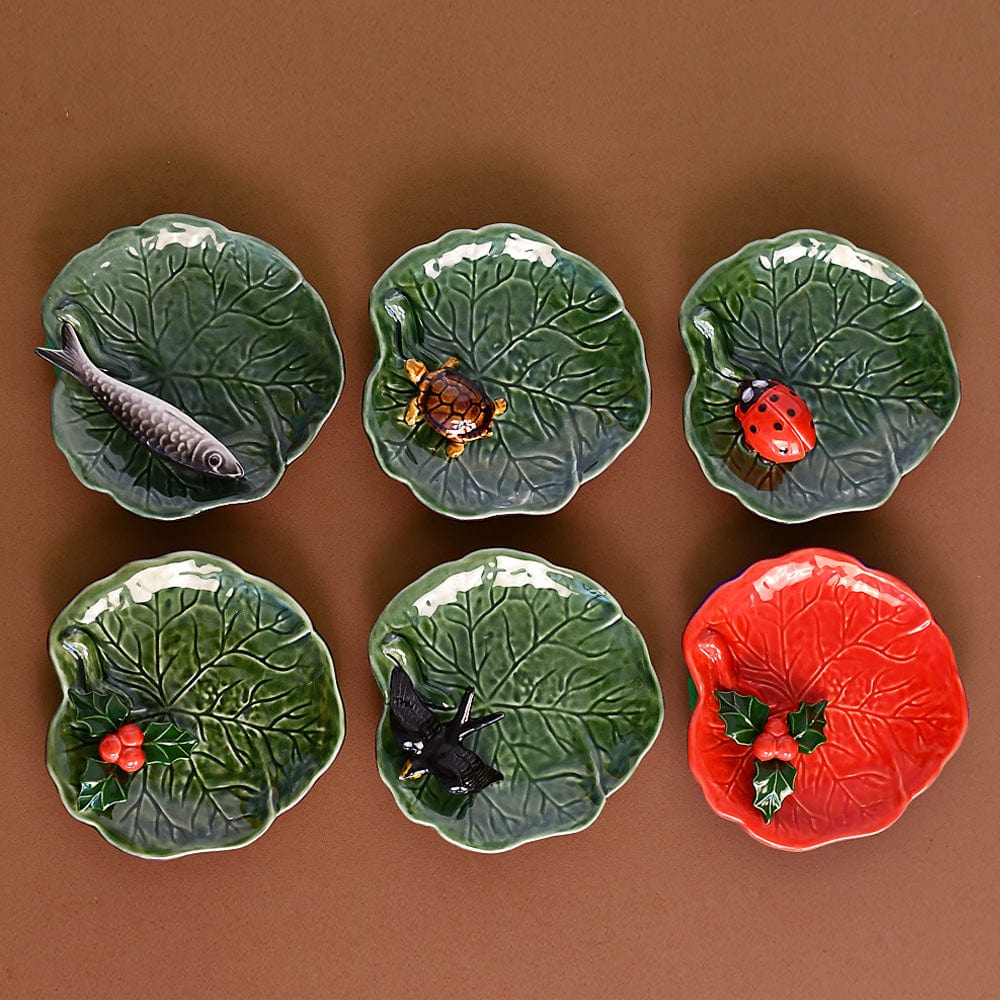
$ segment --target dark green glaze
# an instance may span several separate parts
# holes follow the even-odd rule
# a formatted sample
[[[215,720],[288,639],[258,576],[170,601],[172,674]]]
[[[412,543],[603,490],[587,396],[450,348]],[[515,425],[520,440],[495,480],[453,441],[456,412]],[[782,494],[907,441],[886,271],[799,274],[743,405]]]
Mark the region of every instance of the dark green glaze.
[[[504,513],[547,513],[565,505],[582,483],[601,472],[639,432],[649,411],[649,383],[640,334],[612,283],[596,267],[536,232],[513,225],[492,225],[476,231],[454,231],[401,257],[379,280],[371,292],[370,311],[379,353],[365,389],[363,416],[379,464],[390,475],[407,483],[423,502],[439,512],[465,519]],[[421,361],[432,371],[452,355],[458,358],[462,374],[480,384],[492,398],[505,398],[509,409],[493,421],[493,436],[470,443],[456,460],[445,457],[445,439],[424,422],[409,428],[403,418],[416,389],[402,371],[406,359]]]
[[[385,697],[393,667],[401,666],[440,717],[451,714],[466,687],[475,687],[477,716],[504,711],[503,721],[469,737],[465,745],[502,773],[504,779],[471,795],[452,795],[430,777],[414,782],[398,778],[407,758],[392,734],[388,710],[384,711],[376,738],[378,769],[404,814],[418,823],[432,826],[448,841],[476,851],[504,851],[525,842],[584,829],[598,816],[608,795],[628,779],[658,733],[663,717],[662,695],[641,634],[610,595],[590,579],[525,553],[492,549],[434,568],[394,598],[376,622],[368,644],[372,671]]]
[[[952,420],[959,402],[959,380],[944,326],[911,278],[885,258],[860,250],[840,237],[805,229],[751,244],[710,269],[689,292],[680,311],[680,329],[694,369],[684,406],[685,433],[707,477],[716,486],[737,496],[748,508],[775,520],[796,522],[835,512],[873,508],[886,501],[903,475],[921,461]],[[747,448],[734,412],[739,383],[750,378],[774,379],[798,393],[808,405],[816,424],[817,444],[802,460],[786,465],[773,465]]]
[[[231,450],[246,471],[242,479],[219,479],[156,456],[127,433],[88,391],[71,376],[60,372],[52,400],[52,432],[75,474],[87,486],[106,493],[134,513],[162,519],[181,518],[222,504],[256,500],[274,489],[288,464],[305,450],[336,403],[343,384],[343,357],[323,302],[289,259],[267,243],[198,217],[168,215],[110,233],[102,242],[74,256],[54,281],[43,302],[42,319],[50,348],[60,345],[63,319],[74,320],[87,354],[98,367],[118,379],[161,398],[193,418]]]
[[[47,766],[69,813],[98,829],[113,845],[138,856],[161,858],[241,846],[261,835],[277,815],[294,805],[334,759],[344,736],[344,717],[329,652],[300,607],[280,589],[213,555],[184,552],[128,565],[80,593],[54,622],[50,634],[50,654],[65,696],[49,728]],[[101,813],[78,804],[86,768],[94,762],[102,720],[87,708],[87,725],[79,725],[81,705],[106,703],[111,693],[127,705],[127,717],[164,744],[139,771],[122,781],[128,796]],[[197,739],[192,750],[186,733]]]

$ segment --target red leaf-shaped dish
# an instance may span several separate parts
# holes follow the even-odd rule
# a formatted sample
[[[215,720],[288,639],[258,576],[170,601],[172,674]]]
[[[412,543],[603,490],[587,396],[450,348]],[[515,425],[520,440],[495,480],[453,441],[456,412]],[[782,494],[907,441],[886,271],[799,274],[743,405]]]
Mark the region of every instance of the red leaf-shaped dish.
[[[698,694],[689,729],[689,763],[713,810],[741,824],[751,836],[771,846],[796,851],[882,831],[899,817],[911,799],[929,785],[964,738],[969,710],[950,644],[921,599],[896,578],[866,568],[850,556],[824,549],[802,549],[778,559],[759,562],[717,589],[694,615],[683,634],[684,655]],[[727,737],[715,694],[717,690],[738,691],[764,700],[774,714],[791,712],[803,702],[826,700],[826,743],[796,759],[797,776],[794,790],[768,824],[753,805],[753,750]]]

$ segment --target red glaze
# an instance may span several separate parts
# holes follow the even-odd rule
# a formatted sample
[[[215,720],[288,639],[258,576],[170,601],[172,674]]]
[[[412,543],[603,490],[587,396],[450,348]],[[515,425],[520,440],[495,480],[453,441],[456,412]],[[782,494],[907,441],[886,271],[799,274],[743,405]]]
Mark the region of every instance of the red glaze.
[[[950,644],[921,599],[899,580],[867,568],[850,556],[824,549],[808,549],[752,565],[743,575],[717,588],[692,618],[684,632],[683,651],[699,697],[688,728],[689,763],[711,807],[764,843],[794,852],[878,832],[897,820],[911,799],[931,783],[962,740],[968,723],[968,706]],[[736,690],[757,697],[784,719],[801,704],[827,699],[825,744],[795,758],[796,788],[767,824],[753,804],[754,749],[727,738],[713,691]]]
[[[773,380],[757,379],[741,383],[735,410],[736,417],[742,428],[744,439],[748,447],[766,460],[776,463],[790,463],[801,459],[816,445],[816,433],[813,417],[806,403],[792,389]]]
[[[122,743],[117,734],[108,734],[101,739],[99,746],[99,755],[104,762],[111,763],[117,763],[122,750]]]
[[[128,723],[121,726],[118,731],[117,735],[119,739],[124,746],[132,747],[141,746],[144,739],[143,731],[137,725]]]
[[[145,755],[141,747],[126,747],[122,750],[117,762],[119,767],[129,773],[133,773],[142,767],[145,762]]]

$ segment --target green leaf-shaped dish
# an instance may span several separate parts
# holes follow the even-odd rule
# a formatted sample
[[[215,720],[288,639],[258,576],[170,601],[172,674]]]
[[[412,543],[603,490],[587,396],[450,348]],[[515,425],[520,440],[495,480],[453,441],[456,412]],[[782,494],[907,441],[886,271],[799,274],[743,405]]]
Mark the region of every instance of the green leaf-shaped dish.
[[[749,509],[777,521],[798,522],[833,513],[877,507],[887,499],[903,476],[925,457],[954,417],[960,397],[958,374],[942,321],[910,277],[887,259],[857,248],[841,237],[804,229],[750,244],[710,269],[690,290],[680,310],[680,329],[694,369],[684,406],[685,433],[709,481],[739,498]],[[801,395],[815,420],[817,445],[799,462],[775,465],[748,448],[734,414],[740,382],[746,379],[774,379]]]
[[[181,215],[163,215],[136,226],[113,231],[98,244],[78,254],[62,270],[46,294],[41,313],[50,348],[60,346],[62,322],[68,317],[78,326],[85,351],[97,366],[116,378],[163,399],[189,415],[230,448],[246,472],[242,479],[223,479],[193,471],[154,454],[123,430],[90,393],[70,375],[60,372],[52,400],[52,433],[75,474],[88,487],[109,494],[121,505],[138,514],[163,519],[179,518],[228,503],[248,502],[265,496],[277,485],[287,465],[307,448],[338,400],[344,382],[343,356],[324,303],[290,260],[269,244],[204,219]]]
[[[494,514],[551,512],[566,504],[582,483],[602,472],[641,430],[649,411],[649,382],[641,336],[614,286],[598,268],[537,232],[513,225],[492,225],[475,231],[458,230],[408,252],[391,266],[371,291],[370,312],[379,350],[366,386],[362,416],[378,462],[391,477],[404,481],[429,508],[459,518],[478,518]],[[492,398],[504,398],[508,409],[492,421],[493,436],[470,442],[459,459],[447,459],[444,439],[424,421],[409,427],[403,418],[416,390],[404,373],[404,361],[414,358],[433,370],[453,355],[460,363],[460,372],[480,383]]]
[[[122,850],[141,857],[170,858],[195,852],[237,848],[259,837],[278,815],[295,804],[334,760],[344,737],[344,714],[329,651],[298,604],[271,582],[249,575],[228,561],[199,552],[181,552],[131,564],[82,591],[57,618],[50,631],[50,652],[64,695],[48,732],[47,766],[68,811]],[[77,709],[70,697],[93,691],[121,696],[130,707],[128,720],[150,730],[155,723],[171,724],[197,739],[191,758],[148,764],[128,778],[127,799],[102,813],[78,806],[81,779],[88,763],[97,757],[97,739],[76,723]]]
[[[533,840],[579,831],[597,819],[607,797],[627,780],[656,737],[663,719],[662,695],[641,634],[609,593],[584,575],[554,566],[535,555],[489,548],[435,568],[397,595],[378,618],[369,640],[369,658],[378,685],[386,695],[393,666],[401,666],[411,678],[419,696],[443,718],[452,714],[467,685],[475,688],[474,716],[504,711],[504,719],[466,739],[466,746],[505,775],[503,780],[471,795],[450,794],[430,775],[415,781],[398,778],[407,758],[394,739],[386,708],[376,738],[377,767],[404,814],[415,822],[434,827],[447,841],[475,851],[500,852]]]

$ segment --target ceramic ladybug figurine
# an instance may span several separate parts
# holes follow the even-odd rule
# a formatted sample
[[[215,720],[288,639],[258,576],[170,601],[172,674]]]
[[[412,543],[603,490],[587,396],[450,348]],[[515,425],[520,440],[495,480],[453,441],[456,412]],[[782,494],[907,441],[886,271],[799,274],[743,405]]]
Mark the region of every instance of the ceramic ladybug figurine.
[[[735,415],[741,426],[747,446],[766,460],[776,463],[790,463],[801,459],[817,444],[814,420],[804,400],[788,387],[774,380],[754,379],[740,383],[738,401],[735,407]]]
[[[427,366],[418,360],[408,359],[404,366],[407,377],[418,387],[417,395],[411,399],[404,418],[407,425],[414,426],[421,417],[438,433],[447,439],[446,453],[449,458],[456,458],[462,454],[466,443],[491,435],[491,429],[494,417],[504,413],[508,405],[504,399],[492,399],[481,385],[456,371],[460,363],[456,358],[450,357],[435,371],[428,371]]]

